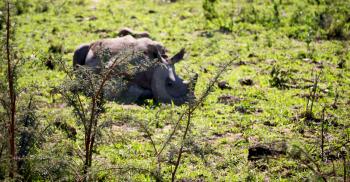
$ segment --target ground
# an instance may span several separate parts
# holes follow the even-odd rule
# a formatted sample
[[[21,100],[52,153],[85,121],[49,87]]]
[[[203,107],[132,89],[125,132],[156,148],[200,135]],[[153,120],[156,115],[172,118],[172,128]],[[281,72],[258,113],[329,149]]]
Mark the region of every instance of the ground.
[[[49,123],[59,120],[66,122],[78,130],[76,142],[68,138],[63,131],[56,130],[38,152],[42,157],[59,151],[66,160],[68,151],[72,150],[79,154],[82,149],[82,127],[75,121],[70,108],[66,106],[59,95],[52,94],[51,90],[65,79],[65,74],[59,67],[54,55],[62,58],[71,67],[73,52],[79,45],[103,38],[116,37],[120,28],[128,27],[137,31],[147,31],[156,40],[164,44],[172,55],[184,47],[187,51],[185,58],[176,68],[179,75],[188,79],[188,71],[194,71],[200,75],[195,91],[198,98],[204,90],[208,82],[215,74],[220,64],[234,59],[234,62],[219,79],[228,83],[228,88],[215,87],[202,105],[194,114],[182,161],[176,178],[186,181],[293,181],[320,180],[322,175],[333,181],[342,181],[344,168],[343,160],[339,153],[340,149],[347,151],[346,159],[349,160],[350,77],[348,40],[343,37],[331,37],[328,33],[314,34],[308,42],[308,29],[303,27],[308,21],[289,26],[293,19],[304,19],[296,16],[301,11],[301,17],[306,17],[320,9],[325,9],[327,5],[300,0],[279,2],[278,11],[278,23],[268,23],[274,19],[265,20],[267,16],[273,17],[277,2],[265,0],[254,1],[232,0],[223,0],[215,5],[220,17],[218,21],[210,21],[204,17],[203,1],[198,0],[170,2],[155,0],[127,0],[119,1],[97,0],[62,1],[52,0],[45,2],[30,0],[22,13],[16,16],[16,42],[22,56],[27,58],[26,64],[23,65],[19,79],[19,87],[24,88],[36,85],[36,89],[40,122]],[[157,115],[161,107],[131,105],[127,106],[108,102],[108,111],[101,120],[102,129],[94,155],[94,169],[108,168],[112,169],[96,173],[99,179],[112,180],[151,181],[155,179],[138,169],[155,170],[157,166],[151,143],[145,132],[138,123],[142,122],[149,126],[157,147],[159,148],[173,126],[173,120],[166,114],[174,111],[175,118],[185,107],[175,107],[164,113]],[[161,160],[163,165],[162,172],[165,181],[169,181],[175,160],[173,154],[177,151],[181,132],[178,132]],[[312,97],[311,88],[318,73],[320,76],[312,112],[313,116],[305,117],[307,103]],[[321,123],[325,123],[325,149],[329,154],[324,162],[320,159],[321,131]],[[253,7],[261,15],[259,21],[242,20],[242,15],[248,17],[247,12]],[[49,59],[56,66],[51,71],[45,65]],[[227,14],[226,18],[232,16],[235,21],[231,22],[221,17]],[[79,165],[79,156],[72,159]],[[249,155],[256,155],[257,159],[248,158]],[[321,112],[326,107],[324,120]],[[254,154],[254,149],[263,151]]]

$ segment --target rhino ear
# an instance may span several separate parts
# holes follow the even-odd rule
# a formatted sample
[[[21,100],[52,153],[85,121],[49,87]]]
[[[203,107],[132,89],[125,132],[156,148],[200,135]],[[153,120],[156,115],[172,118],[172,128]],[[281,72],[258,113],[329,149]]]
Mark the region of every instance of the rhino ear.
[[[84,44],[86,45],[81,45],[80,47],[75,50],[73,57],[73,66],[75,69],[76,65],[84,65],[85,63],[86,58],[90,48],[90,45],[88,44]]]
[[[172,57],[169,61],[170,64],[174,64],[178,62],[183,59],[185,53],[185,49],[183,47],[179,52]]]
[[[132,30],[129,28],[121,28],[123,29],[119,30],[118,35],[119,37],[123,37],[129,35],[133,35],[133,30]]]

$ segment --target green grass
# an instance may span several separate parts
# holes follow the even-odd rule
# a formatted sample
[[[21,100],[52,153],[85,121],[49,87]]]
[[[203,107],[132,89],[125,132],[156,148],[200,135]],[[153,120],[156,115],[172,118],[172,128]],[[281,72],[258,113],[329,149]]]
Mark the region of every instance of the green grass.
[[[349,138],[350,80],[348,40],[327,39],[325,33],[320,30],[320,36],[311,42],[312,58],[310,58],[304,34],[308,31],[308,21],[313,21],[306,16],[304,22],[291,25],[292,17],[300,7],[305,7],[304,12],[310,16],[329,5],[308,3],[302,0],[288,1],[279,6],[281,20],[278,26],[270,22],[273,15],[273,3],[267,0],[262,0],[251,2],[240,0],[223,0],[216,6],[220,16],[227,18],[234,17],[230,33],[221,33],[217,24],[205,20],[201,0],[196,0],[168,3],[155,0],[134,0],[112,1],[103,0],[55,1],[46,5],[35,0],[30,0],[26,10],[16,17],[16,41],[20,54],[28,59],[20,71],[19,87],[25,88],[36,84],[39,102],[40,122],[51,123],[58,119],[68,122],[78,129],[78,138],[83,139],[82,128],[75,123],[70,108],[65,107],[60,97],[49,94],[53,87],[60,85],[66,75],[59,69],[47,70],[43,63],[49,58],[50,50],[58,50],[57,54],[70,66],[74,49],[81,44],[108,37],[115,37],[119,28],[128,27],[138,31],[148,31],[154,39],[164,44],[172,55],[184,46],[188,52],[185,59],[176,67],[179,74],[187,78],[185,67],[199,73],[199,79],[195,91],[197,96],[204,90],[208,80],[215,75],[216,66],[239,55],[238,60],[246,64],[233,66],[221,77],[232,86],[232,90],[222,90],[215,88],[203,105],[194,115],[188,144],[177,175],[178,179],[202,179],[206,181],[260,181],[268,179],[272,181],[299,181],[308,179],[317,180],[317,175],[297,160],[284,155],[252,162],[247,159],[249,147],[259,143],[274,143],[278,141],[286,141],[289,150],[293,149],[292,144],[296,144],[303,148],[313,148],[308,152],[319,161],[320,124],[298,118],[305,109],[306,100],[299,95],[310,93],[308,89],[299,88],[281,89],[271,87],[269,83],[272,67],[276,65],[290,72],[295,85],[303,85],[312,84],[304,80],[313,80],[313,72],[320,71],[317,64],[305,58],[324,64],[319,87],[326,92],[319,92],[322,97],[314,105],[314,114],[320,119],[323,105],[332,105],[336,88],[339,93],[338,109],[328,108],[326,117],[338,124],[327,126],[327,147],[336,146]],[[156,159],[153,155],[150,142],[137,124],[124,116],[132,115],[135,120],[142,120],[150,124],[157,145],[164,140],[172,123],[164,112],[161,116],[159,128],[155,128],[155,115],[159,108],[137,107],[127,107],[108,102],[108,111],[103,117],[102,122],[114,121],[116,125],[106,127],[102,129],[95,155],[95,167],[130,166],[152,170],[156,168]],[[43,147],[37,150],[38,155],[48,155],[46,149],[52,152],[58,151],[66,153],[70,145],[75,152],[84,147],[82,141],[69,141],[61,131],[51,131],[54,133]],[[98,172],[99,179],[112,180],[153,181],[152,177],[132,169],[117,176],[118,169]],[[218,103],[218,97],[229,94],[241,98],[241,101],[228,105]],[[162,172],[166,181],[170,180],[171,162],[165,157]],[[336,176],[330,177],[337,182],[342,176],[342,159],[335,159]],[[250,8],[255,8],[260,18],[244,20],[249,13]],[[255,83],[251,86],[241,86],[238,80],[243,78],[251,78]],[[345,68],[336,68],[341,58],[346,60]],[[331,171],[332,162],[327,162],[321,167]],[[167,154],[171,154],[172,147],[176,148],[179,143],[175,142],[167,149]],[[247,113],[237,111],[237,107],[245,109]],[[79,157],[74,157],[73,161],[80,163]],[[274,124],[267,126],[266,122]]]

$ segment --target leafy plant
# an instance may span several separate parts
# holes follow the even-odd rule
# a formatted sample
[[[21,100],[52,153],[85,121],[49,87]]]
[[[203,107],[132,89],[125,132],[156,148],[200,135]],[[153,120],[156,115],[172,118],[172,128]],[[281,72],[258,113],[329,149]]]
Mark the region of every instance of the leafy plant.
[[[213,21],[214,19],[218,18],[219,15],[218,14],[215,7],[218,1],[219,0],[204,0],[203,4],[202,6],[204,10],[204,14],[205,18],[209,21]]]
[[[134,60],[141,60],[136,58],[142,54],[131,51],[126,51],[117,55],[112,57],[108,49],[101,48],[97,54],[103,65],[97,74],[96,69],[86,68],[81,66],[73,72],[69,71],[66,68],[64,63],[61,64],[67,76],[67,81],[63,83],[58,90],[68,104],[72,107],[78,124],[83,124],[84,140],[84,152],[83,179],[86,181],[91,179],[90,169],[93,161],[93,152],[96,147],[96,138],[99,129],[98,125],[101,115],[105,113],[105,107],[106,99],[111,94],[118,96],[126,87],[126,82],[129,78],[129,77],[152,67],[156,64],[156,60],[143,61],[139,62]]]
[[[280,19],[280,9],[281,3],[277,3],[276,0],[273,0],[273,16],[274,14],[273,18],[273,22],[275,25],[275,26],[280,24],[281,20]]]
[[[313,112],[314,104],[316,100],[317,95],[316,95],[318,91],[318,85],[320,81],[320,77],[322,73],[322,72],[318,73],[315,73],[315,74],[312,87],[310,87],[309,93],[310,97],[307,98],[307,101],[305,111],[302,115],[304,115],[302,116],[308,120],[310,120],[314,119],[314,114]]]
[[[207,21],[212,24],[219,27],[219,30],[223,32],[232,32],[233,26],[233,21],[232,17],[223,15],[218,13],[216,9],[216,5],[217,5],[219,1],[217,0],[204,0],[202,6],[204,11],[204,15]]]
[[[270,73],[270,78],[269,82],[272,87],[278,87],[276,88],[284,89],[289,88],[289,83],[291,79],[291,73],[287,70],[283,69],[279,66],[278,65],[274,65]]]

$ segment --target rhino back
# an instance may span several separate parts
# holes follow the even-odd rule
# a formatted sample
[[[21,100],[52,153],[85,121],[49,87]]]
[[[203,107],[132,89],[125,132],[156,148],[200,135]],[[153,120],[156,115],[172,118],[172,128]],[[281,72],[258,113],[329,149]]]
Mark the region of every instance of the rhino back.
[[[116,38],[104,39],[92,43],[91,48],[92,52],[95,53],[96,53],[102,50],[103,49],[108,49],[112,55],[114,55],[118,54],[127,49],[135,49],[137,42],[136,44],[136,39],[129,35],[128,36]]]

